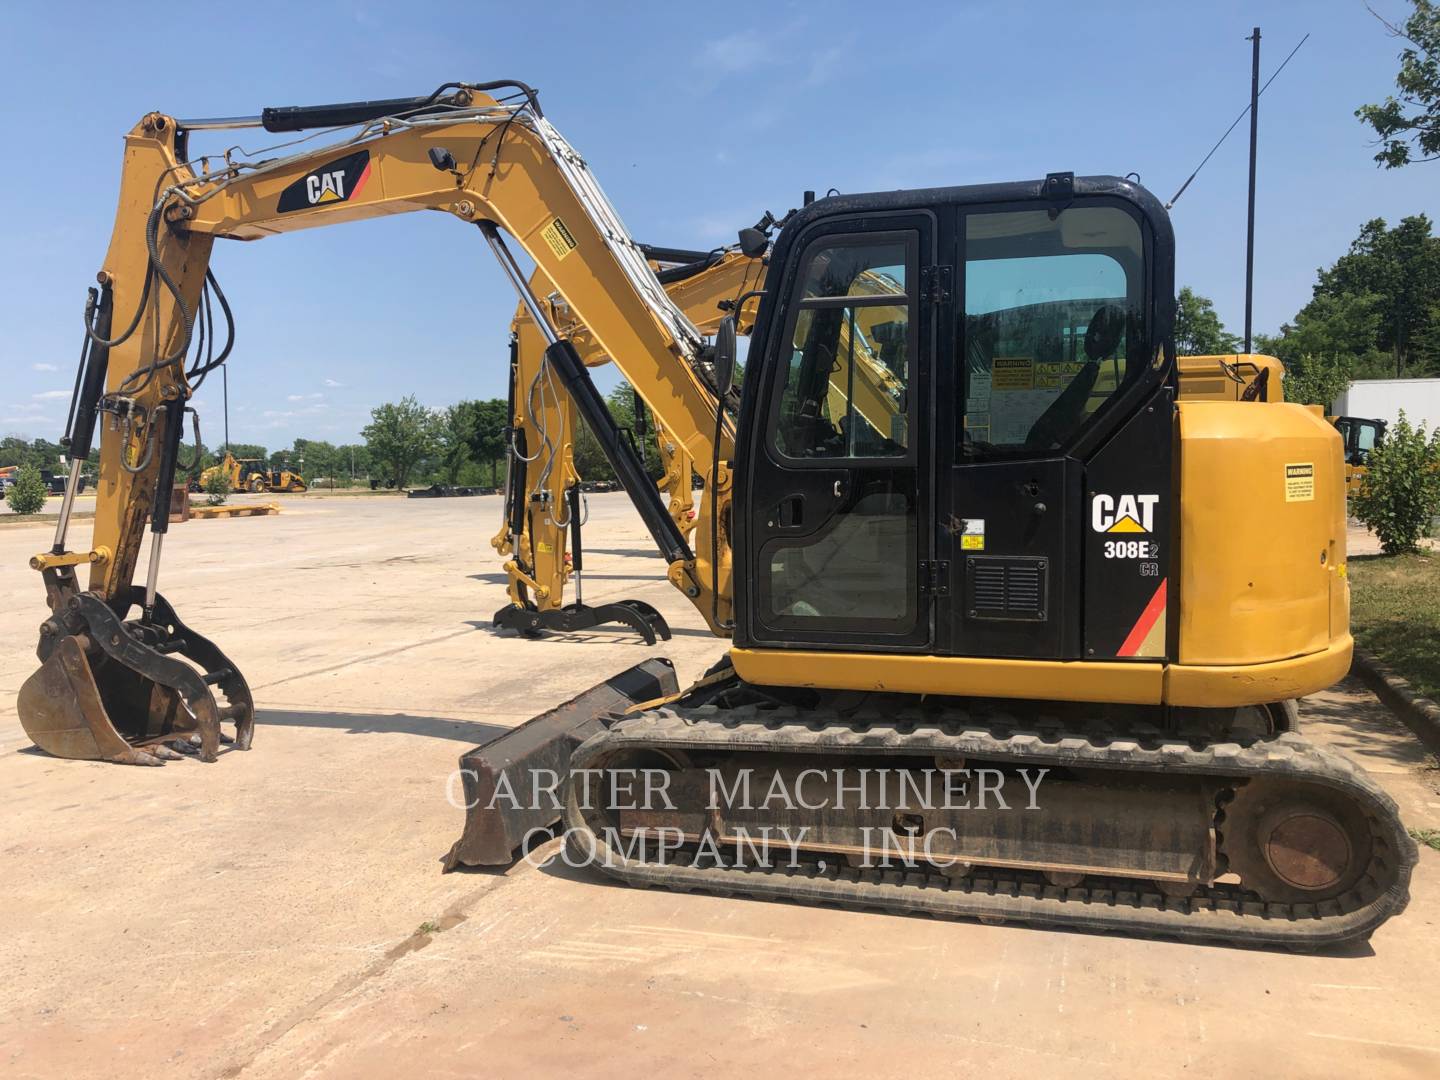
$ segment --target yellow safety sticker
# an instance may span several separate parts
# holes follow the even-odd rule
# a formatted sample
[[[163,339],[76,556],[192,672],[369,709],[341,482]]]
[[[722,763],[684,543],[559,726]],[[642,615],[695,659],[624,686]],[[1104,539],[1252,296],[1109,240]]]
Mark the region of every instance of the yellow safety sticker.
[[[1033,388],[1033,360],[1027,357],[995,357],[992,364],[992,392],[1018,390],[1029,390]]]
[[[560,218],[556,217],[541,231],[541,235],[554,253],[557,259],[562,260],[578,247],[578,243]]]
[[[985,519],[962,519],[961,550],[980,551],[985,549]]]
[[[1313,501],[1315,494],[1314,463],[1286,463],[1285,468],[1285,498],[1287,502],[1304,501]]]

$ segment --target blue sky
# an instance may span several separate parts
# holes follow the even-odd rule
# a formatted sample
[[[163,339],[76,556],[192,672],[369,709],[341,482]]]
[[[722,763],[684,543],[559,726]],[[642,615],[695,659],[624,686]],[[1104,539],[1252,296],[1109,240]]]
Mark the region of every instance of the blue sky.
[[[7,5],[0,55],[0,89],[12,120],[0,185],[0,320],[0,433],[58,438],[78,352],[83,295],[105,251],[114,213],[122,135],[151,108],[187,117],[257,113],[262,107],[423,94],[446,80],[520,78],[540,88],[547,114],[587,159],[635,236],[644,242],[701,248],[733,240],[735,229],[798,204],[804,189],[855,191],[1031,178],[1056,170],[1139,175],[1164,200],[1170,196],[1243,105],[1248,91],[1249,27],[1261,24],[1267,76],[1307,30],[1313,37],[1262,99],[1255,327],[1273,331],[1308,299],[1316,268],[1340,256],[1365,219],[1437,211],[1440,164],[1379,172],[1353,110],[1392,89],[1398,47],[1358,1],[1211,3],[696,4],[328,3],[189,6],[93,3]],[[477,234],[447,216],[412,214],[244,244],[218,244],[213,265],[237,312],[240,336],[230,364],[231,438],[281,447],[296,436],[351,441],[375,404],[411,393],[430,406],[504,394],[506,333],[515,298]],[[1232,331],[1242,326],[1246,125],[1242,124],[1174,209],[1180,281],[1212,297]],[[220,396],[214,380],[201,393],[206,442],[220,441]],[[1381,12],[1403,18],[1403,0],[1376,0]]]

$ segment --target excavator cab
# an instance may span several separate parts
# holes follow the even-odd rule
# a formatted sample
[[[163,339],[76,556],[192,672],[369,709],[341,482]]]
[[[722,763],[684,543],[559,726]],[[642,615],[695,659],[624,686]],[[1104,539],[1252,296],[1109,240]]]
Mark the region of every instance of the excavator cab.
[[[826,200],[799,213],[776,245],[772,291],[760,315],[738,440],[737,497],[758,512],[737,517],[737,647],[745,651],[813,647],[922,656],[1114,657],[1170,576],[1172,358],[1164,354],[1170,310],[1153,298],[1169,294],[1171,239],[1167,221],[1133,185],[1060,175],[1041,185],[1015,185]],[[1094,530],[1078,528],[1086,487],[1133,494],[1134,558],[1105,559]],[[863,395],[861,372],[879,326],[888,342],[886,369],[895,384],[882,409]],[[1164,656],[1163,632],[1148,642],[1144,655]]]

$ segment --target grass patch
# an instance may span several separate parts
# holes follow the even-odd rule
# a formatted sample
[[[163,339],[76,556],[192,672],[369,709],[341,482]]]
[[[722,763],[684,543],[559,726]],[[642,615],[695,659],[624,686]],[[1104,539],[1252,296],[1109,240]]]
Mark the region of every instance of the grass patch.
[[[1357,642],[1413,685],[1419,694],[1440,700],[1440,556],[1431,553],[1397,556],[1356,556],[1349,559],[1348,568],[1352,591],[1352,631]]]
[[[415,936],[426,936],[435,934],[441,931],[442,927],[437,922],[428,920],[418,926],[415,932]]]
[[[1412,828],[1408,830],[1410,836],[1418,842],[1440,852],[1440,829],[1416,829]]]

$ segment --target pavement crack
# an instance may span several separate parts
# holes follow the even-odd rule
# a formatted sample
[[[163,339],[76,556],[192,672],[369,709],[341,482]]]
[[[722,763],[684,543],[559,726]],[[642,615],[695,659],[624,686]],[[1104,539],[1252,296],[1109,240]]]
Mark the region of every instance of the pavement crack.
[[[410,643],[393,648],[353,658],[340,663],[292,675],[273,681],[252,686],[252,692],[267,689],[314,676],[342,670],[374,660],[389,657],[415,649],[442,642],[457,637],[478,632],[481,627],[468,627],[464,629]]]
[[[296,1008],[260,1033],[253,1047],[243,1060],[228,1065],[216,1074],[220,1080],[231,1080],[244,1074],[265,1051],[278,1043],[299,1026],[312,1019],[334,1002],[369,982],[383,976],[403,957],[427,947],[434,939],[434,932],[422,932],[418,930],[401,940],[359,971],[339,978],[327,989]],[[450,929],[469,919],[466,909],[504,885],[509,877],[501,877],[458,898],[435,924],[439,931]]]

